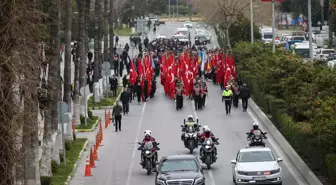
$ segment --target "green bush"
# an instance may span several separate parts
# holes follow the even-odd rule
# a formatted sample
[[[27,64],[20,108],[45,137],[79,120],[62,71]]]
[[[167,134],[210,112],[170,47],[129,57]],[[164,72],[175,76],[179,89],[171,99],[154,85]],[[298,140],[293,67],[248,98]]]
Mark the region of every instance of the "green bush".
[[[336,154],[327,154],[325,158],[325,159],[327,166],[328,171],[330,180],[330,183],[331,181],[333,185],[336,185],[336,175],[335,177],[336,171]]]
[[[51,166],[52,172],[53,174],[57,172],[59,166],[57,162],[54,160],[51,161]]]
[[[41,185],[51,185],[52,179],[52,177],[45,176],[41,176],[40,179]]]
[[[249,86],[253,98],[260,108],[267,114],[271,115],[271,119],[274,124],[285,137],[314,172],[325,175],[330,174],[335,174],[335,163],[331,164],[330,154],[336,153],[336,86],[336,72],[319,62],[311,63],[303,63],[301,59],[291,54],[290,52],[278,50],[272,54],[270,45],[255,43],[253,46],[249,43],[236,43],[233,49],[233,53],[235,57],[235,63],[240,79]]]
[[[72,145],[71,141],[66,141],[65,143],[65,147],[66,151],[69,151],[71,149],[71,145]]]

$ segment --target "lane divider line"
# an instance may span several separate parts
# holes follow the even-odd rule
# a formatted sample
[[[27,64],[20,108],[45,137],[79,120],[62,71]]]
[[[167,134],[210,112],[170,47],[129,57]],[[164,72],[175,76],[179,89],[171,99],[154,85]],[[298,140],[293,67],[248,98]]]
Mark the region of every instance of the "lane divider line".
[[[146,106],[146,102],[144,102],[143,107],[141,112],[141,116],[139,122],[137,131],[136,136],[133,147],[131,160],[128,172],[126,185],[130,185],[131,183],[133,169],[135,156],[136,156],[138,146],[138,142],[140,134],[141,129],[142,127],[144,115]]]
[[[206,182],[207,180],[208,179],[209,183],[207,183],[205,184],[216,185],[215,180],[213,175],[212,170],[207,170],[208,174],[207,172],[209,178],[207,178],[206,177]],[[191,100],[191,104],[193,112],[195,119],[198,119],[197,111],[195,109],[195,105],[194,100]]]

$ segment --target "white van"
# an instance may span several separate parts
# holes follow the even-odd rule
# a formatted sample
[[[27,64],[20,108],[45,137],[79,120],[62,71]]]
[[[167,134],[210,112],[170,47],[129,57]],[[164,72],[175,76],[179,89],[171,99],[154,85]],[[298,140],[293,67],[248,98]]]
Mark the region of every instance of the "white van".
[[[298,54],[300,56],[304,59],[308,59],[310,58],[309,53],[309,43],[305,42],[300,42],[302,43],[295,43],[293,47],[294,47],[293,52],[294,54]],[[317,45],[313,43],[313,55],[316,56],[317,50],[318,50]]]
[[[181,34],[187,36],[189,35],[189,31],[188,28],[184,27],[182,28],[177,28],[175,35],[180,35]]]

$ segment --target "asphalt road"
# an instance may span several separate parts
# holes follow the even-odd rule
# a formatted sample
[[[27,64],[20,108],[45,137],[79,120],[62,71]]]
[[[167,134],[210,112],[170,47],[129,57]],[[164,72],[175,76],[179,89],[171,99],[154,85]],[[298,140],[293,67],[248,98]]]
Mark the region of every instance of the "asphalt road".
[[[218,152],[218,159],[216,163],[212,165],[212,169],[204,171],[207,185],[232,185],[232,167],[230,160],[234,159],[238,150],[247,146],[246,135],[245,133],[250,130],[254,120],[250,112],[243,112],[241,106],[237,109],[233,108],[231,115],[225,115],[224,105],[221,101],[221,89],[208,81],[209,95],[205,109],[200,111],[195,112],[192,101],[185,99],[183,110],[177,112],[174,106],[174,102],[164,95],[163,89],[158,78],[158,87],[155,98],[139,105],[134,100],[130,106],[130,114],[122,117],[122,131],[115,133],[114,128],[110,127],[104,131],[104,146],[99,148],[99,160],[96,164],[97,168],[92,169],[93,177],[86,177],[79,183],[70,183],[73,185],[90,185],[94,184],[105,185],[149,185],[154,184],[154,174],[147,176],[146,171],[141,168],[140,163],[140,152],[137,150],[138,146],[137,142],[142,140],[144,130],[149,129],[160,144],[159,159],[163,156],[179,154],[188,154],[189,150],[185,149],[180,139],[181,131],[180,125],[183,124],[183,119],[191,114],[198,118],[201,125],[209,125],[214,133],[219,139],[220,145],[217,146]],[[285,156],[278,156],[283,158],[284,162],[282,166],[283,176],[283,184],[288,185],[305,185],[300,180],[297,174],[292,170],[291,165]],[[181,23],[168,23],[159,27],[159,33],[170,37],[176,29]],[[213,42],[209,47],[213,47],[217,45]],[[275,145],[275,151],[279,151],[279,147]],[[194,151],[194,155],[199,155],[198,151]],[[271,145],[267,143],[268,148]]]

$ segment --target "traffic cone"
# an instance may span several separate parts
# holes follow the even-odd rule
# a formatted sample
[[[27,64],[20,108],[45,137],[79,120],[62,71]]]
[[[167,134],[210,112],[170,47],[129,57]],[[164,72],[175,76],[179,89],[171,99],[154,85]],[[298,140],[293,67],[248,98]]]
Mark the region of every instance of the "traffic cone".
[[[90,167],[92,168],[96,168],[95,164],[94,153],[93,152],[94,148],[93,150],[91,146],[90,153]]]
[[[88,157],[87,156],[86,162],[85,173],[85,177],[90,176],[92,176],[91,172],[90,161]]]
[[[102,144],[103,138],[103,130],[101,128],[100,135],[100,141]],[[101,125],[101,124],[100,123],[100,125]]]
[[[109,118],[108,120],[107,116],[105,116],[105,128],[108,128],[109,123],[108,122]]]
[[[94,153],[94,157],[93,155],[95,161],[98,161],[98,147],[95,147]]]

